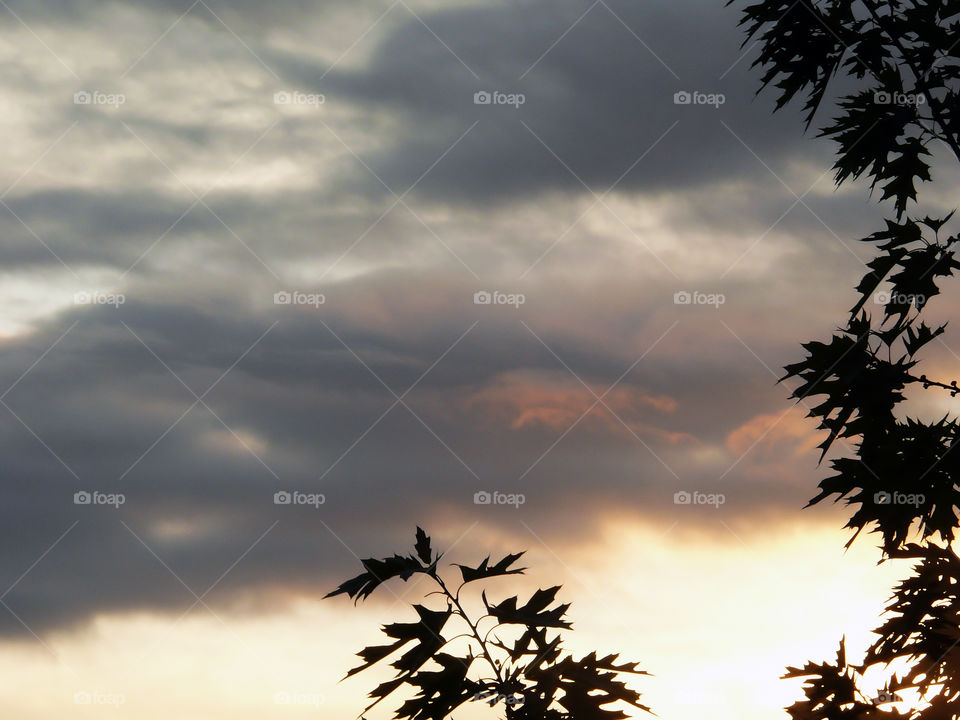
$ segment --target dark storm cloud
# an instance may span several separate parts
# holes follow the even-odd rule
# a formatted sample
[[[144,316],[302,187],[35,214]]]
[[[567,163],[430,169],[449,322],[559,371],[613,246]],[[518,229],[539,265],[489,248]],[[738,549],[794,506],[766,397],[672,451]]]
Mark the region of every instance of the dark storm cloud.
[[[356,70],[326,69],[291,55],[270,54],[268,61],[298,85],[329,93],[331,103],[341,98],[401,114],[407,120],[370,164],[395,191],[405,190],[475,122],[475,127],[418,186],[424,192],[475,202],[552,190],[583,191],[582,183],[601,193],[623,176],[619,188],[661,191],[729,181],[766,182],[770,177],[764,163],[780,174],[801,154],[812,162],[826,155],[810,156],[818,144],[802,136],[799,122],[789,114],[772,118],[770,97],[752,99],[758,81],[747,70],[751,57],[740,59],[737,12],[718,3],[654,3],[612,2],[608,4],[568,3],[505,3],[438,10],[423,16],[425,25],[412,18],[400,24],[377,47],[367,66]],[[474,93],[483,90],[525,94],[521,107],[474,105]],[[723,93],[726,102],[718,107],[674,104],[675,92]]]
[[[223,606],[242,593],[279,587],[323,589],[351,570],[354,562],[319,520],[349,532],[353,543],[363,530],[383,539],[418,523],[478,520],[517,533],[520,520],[547,524],[576,505],[585,529],[611,507],[672,514],[675,489],[716,485],[717,469],[686,467],[683,458],[698,445],[668,442],[647,427],[722,444],[724,435],[776,399],[764,370],[743,357],[743,349],[730,339],[714,360],[684,361],[683,346],[694,338],[680,332],[677,345],[653,355],[620,383],[623,389],[676,399],[677,412],[615,407],[650,449],[606,414],[596,413],[536,463],[590,401],[573,376],[514,317],[469,313],[481,322],[404,398],[429,429],[401,405],[390,411],[353,451],[344,454],[394,402],[394,397],[329,330],[334,332],[400,395],[470,326],[461,313],[439,314],[425,331],[415,317],[397,316],[394,323],[412,332],[380,332],[331,307],[320,311],[329,331],[312,312],[218,313],[173,304],[150,305],[132,300],[123,306],[71,312],[41,333],[4,343],[2,378],[6,388],[75,320],[80,322],[4,399],[11,409],[0,414],[2,452],[9,460],[0,471],[6,499],[0,515],[0,572],[9,585],[75,521],[79,524],[4,600],[36,632],[84,620],[96,612],[138,609],[184,611],[194,600],[130,532],[135,531],[194,591],[201,593],[277,519],[280,523],[219,585],[208,601]],[[576,374],[602,392],[640,355],[586,346],[575,333],[541,331],[545,340]],[[570,409],[572,416],[510,428],[510,396],[530,384],[507,385],[507,394],[486,391],[517,369],[542,379],[550,410]],[[732,516],[799,503],[802,498],[789,483],[770,489],[748,480],[728,491]],[[278,488],[325,493],[327,501],[319,510],[276,507],[271,498]],[[195,399],[150,351],[154,351],[197,395],[205,392],[277,319],[279,323],[203,398],[228,429],[202,404],[177,421]],[[478,489],[525,493],[529,503],[519,510],[473,505]],[[73,505],[77,489],[125,493],[128,502],[119,510]],[[652,316],[638,322],[651,344],[669,325]],[[717,414],[696,409],[696,398],[710,392]],[[683,475],[677,479],[651,455],[651,449]],[[23,631],[17,619],[5,616],[5,632]],[[179,536],[162,530],[178,523],[188,528]],[[752,407],[730,413],[752,394]],[[151,349],[147,349],[119,321],[126,323]]]

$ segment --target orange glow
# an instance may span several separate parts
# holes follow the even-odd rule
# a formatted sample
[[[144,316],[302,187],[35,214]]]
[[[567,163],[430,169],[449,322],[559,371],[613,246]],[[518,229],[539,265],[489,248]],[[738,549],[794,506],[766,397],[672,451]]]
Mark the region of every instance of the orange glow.
[[[595,432],[619,436],[632,432],[655,437],[669,443],[696,442],[696,438],[688,433],[666,430],[651,422],[651,416],[663,416],[677,411],[677,401],[669,395],[653,394],[642,388],[620,385],[605,395],[606,389],[598,386],[586,387],[575,379],[557,374],[548,376],[525,372],[500,374],[493,383],[471,395],[468,401],[469,408],[479,408],[489,423],[498,423],[515,430],[539,427],[561,431],[566,430],[577,421]]]

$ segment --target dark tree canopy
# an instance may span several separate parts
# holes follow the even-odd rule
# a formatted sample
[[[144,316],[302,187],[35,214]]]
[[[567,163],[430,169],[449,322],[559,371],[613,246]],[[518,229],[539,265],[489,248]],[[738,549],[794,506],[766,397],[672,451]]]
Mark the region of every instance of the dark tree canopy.
[[[831,456],[832,475],[822,481],[811,505],[829,498],[845,502],[852,512],[846,527],[853,532],[848,545],[865,529],[878,535],[883,559],[912,559],[912,575],[898,585],[862,664],[850,664],[843,640],[835,661],[788,669],[787,677],[805,679],[805,698],[787,709],[795,720],[898,718],[937,720],[960,717],[960,561],[952,546],[957,532],[960,501],[960,428],[956,417],[921,418],[908,415],[906,394],[909,389],[958,395],[957,379],[929,377],[919,369],[923,353],[946,332],[946,325],[927,325],[923,314],[960,267],[955,254],[959,237],[947,229],[953,213],[933,218],[917,210],[919,186],[930,180],[934,157],[960,158],[960,3],[956,0],[766,0],[748,5],[741,16],[750,42],[758,44],[762,87],[777,88],[777,111],[796,98],[808,127],[822,115],[820,134],[836,141],[836,183],[865,176],[880,193],[879,202],[892,201],[893,218],[863,240],[876,250],[856,288],[857,297],[845,323],[827,342],[806,342],[804,359],[787,367],[783,380],[800,381],[792,397],[817,399],[810,413],[825,432],[821,460],[840,443],[844,454]],[[863,675],[871,667],[887,674],[885,685],[867,687]]]
[[[808,128],[828,98],[839,111],[819,132],[837,142],[835,169],[837,184],[865,175],[882,190],[882,199],[894,198],[897,217],[903,216],[909,200],[916,200],[916,182],[930,180],[929,149],[931,142],[942,143],[960,160],[960,108],[957,95],[960,76],[960,53],[956,46],[960,24],[960,1],[923,2],[919,0],[765,0],[745,7],[741,23],[746,26],[749,42],[758,42],[761,51],[754,64],[762,69],[762,87],[778,88],[777,110],[794,99],[802,100],[804,120]]]

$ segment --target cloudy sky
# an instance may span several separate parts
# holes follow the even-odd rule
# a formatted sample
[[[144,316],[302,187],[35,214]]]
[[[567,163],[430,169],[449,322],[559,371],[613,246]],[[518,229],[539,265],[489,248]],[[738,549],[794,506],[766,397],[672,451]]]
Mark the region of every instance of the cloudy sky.
[[[501,584],[504,593],[562,581],[576,627],[572,646],[622,652],[656,675],[636,685],[662,718],[778,718],[798,687],[778,680],[784,666],[828,655],[845,632],[853,648],[872,625],[895,576],[867,541],[843,554],[842,510],[800,510],[818,479],[815,431],[775,380],[806,340],[826,335],[848,307],[868,249],[857,242],[882,216],[864,187],[833,188],[829,144],[804,135],[797,112],[771,116],[772,98],[752,96],[757,83],[733,10],[718,2],[357,0],[353,2],[221,0],[5,0],[0,11],[3,103],[0,175],[0,436],[4,461],[0,469],[0,710],[15,719],[356,717],[373,677],[338,681],[383,622],[407,616],[391,594],[360,607],[319,597],[357,569],[357,558],[405,549],[419,523],[457,560],[527,549],[530,578]],[[723,494],[720,506],[675,503],[677,492]],[[482,503],[486,492],[522,496],[522,505]],[[315,504],[275,504],[275,493],[296,493]],[[278,706],[276,693],[295,693],[304,703]],[[929,362],[957,361],[944,344]]]

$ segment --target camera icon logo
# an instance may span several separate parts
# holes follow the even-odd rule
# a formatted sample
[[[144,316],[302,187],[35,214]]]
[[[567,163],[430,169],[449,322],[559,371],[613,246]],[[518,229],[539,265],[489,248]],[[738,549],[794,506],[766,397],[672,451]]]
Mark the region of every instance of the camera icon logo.
[[[877,104],[890,104],[892,101],[891,93],[881,91],[874,93],[874,102]]]
[[[878,505],[887,505],[891,504],[892,497],[890,493],[885,491],[881,491],[874,494],[874,503]]]
[[[80,705],[90,705],[92,702],[92,698],[91,694],[87,691],[79,691],[74,694],[74,703]]]
[[[492,500],[492,494],[486,491],[479,491],[474,494],[474,504],[479,505],[487,505],[491,504]]]
[[[479,91],[474,93],[473,100],[475,105],[490,105],[492,102],[492,96],[490,92],[486,91]]]
[[[81,505],[87,505],[91,504],[92,500],[92,494],[86,491],[79,491],[74,494],[74,504]]]
[[[674,104],[679,105],[687,105],[691,104],[692,100],[692,96],[690,92],[686,91],[679,91],[673,95],[673,100]]]
[[[292,500],[292,494],[286,491],[279,491],[274,494],[274,504],[279,505],[287,505],[291,504]]]
[[[277,105],[289,105],[292,101],[292,97],[290,93],[286,91],[279,91],[274,94],[274,103]]]
[[[290,305],[292,302],[292,296],[290,292],[285,291],[281,291],[274,294],[274,304],[279,305]]]
[[[903,699],[894,692],[886,691],[881,691],[873,701],[874,706],[888,703],[901,702]]]
[[[92,102],[92,96],[90,92],[84,91],[80,91],[73,94],[75,95],[73,97],[74,104],[81,105],[90,105]]]
[[[688,305],[692,303],[692,296],[690,292],[686,291],[680,291],[673,294],[674,304],[681,305]]]
[[[473,300],[474,304],[479,305],[490,305],[492,302],[492,296],[490,292],[483,290],[476,292],[473,296]]]
[[[674,504],[681,505],[689,505],[692,501],[692,497],[690,492],[686,491],[679,491],[673,495]]]
[[[92,299],[91,294],[85,291],[80,291],[75,293],[73,299],[75,304],[80,305],[86,305],[91,303]]]
[[[884,305],[890,302],[892,295],[888,292],[881,291],[874,294],[874,303],[877,304]]]

